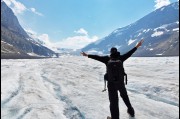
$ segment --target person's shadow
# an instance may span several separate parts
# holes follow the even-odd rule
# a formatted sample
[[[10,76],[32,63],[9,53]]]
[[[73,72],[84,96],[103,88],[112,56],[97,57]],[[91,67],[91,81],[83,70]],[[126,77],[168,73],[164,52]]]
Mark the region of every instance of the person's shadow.
[[[136,119],[138,118],[134,117],[129,116],[129,119]]]

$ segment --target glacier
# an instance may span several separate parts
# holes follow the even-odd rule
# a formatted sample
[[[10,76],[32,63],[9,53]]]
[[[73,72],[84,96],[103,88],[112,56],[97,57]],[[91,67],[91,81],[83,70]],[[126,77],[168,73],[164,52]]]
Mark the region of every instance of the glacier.
[[[102,92],[104,85],[103,76],[106,70],[106,68],[104,64],[89,58],[81,56],[60,56],[59,58],[39,59],[15,59],[17,60],[9,59],[1,59],[1,118],[4,119],[106,119],[107,116],[110,116],[109,105],[108,92]],[[179,57],[132,57],[123,63],[128,77],[128,83],[126,86],[131,103],[134,108],[136,113],[134,118],[130,117],[127,113],[127,108],[119,96],[120,119],[125,119],[179,119]]]

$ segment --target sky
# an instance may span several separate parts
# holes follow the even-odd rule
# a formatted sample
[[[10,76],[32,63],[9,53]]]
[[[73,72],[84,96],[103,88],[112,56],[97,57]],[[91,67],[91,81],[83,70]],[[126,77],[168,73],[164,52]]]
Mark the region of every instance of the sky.
[[[48,0],[3,0],[13,11],[17,17],[21,25],[25,30],[34,34],[34,36],[40,39],[46,43],[49,47],[70,48],[75,49],[79,49],[83,47],[92,42],[94,42],[102,38],[108,36],[112,32],[118,28],[123,27],[135,22],[156,9],[169,4],[173,2],[180,1],[178,0],[138,0],[138,2],[135,0],[52,0],[54,1]]]

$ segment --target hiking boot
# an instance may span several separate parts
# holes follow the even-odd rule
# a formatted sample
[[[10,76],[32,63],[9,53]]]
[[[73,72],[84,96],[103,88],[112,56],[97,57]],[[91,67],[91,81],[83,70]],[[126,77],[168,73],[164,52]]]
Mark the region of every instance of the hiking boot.
[[[131,108],[129,108],[127,109],[127,113],[132,117],[136,116],[135,115],[135,112],[132,106]]]
[[[112,118],[108,116],[107,119],[112,119]]]

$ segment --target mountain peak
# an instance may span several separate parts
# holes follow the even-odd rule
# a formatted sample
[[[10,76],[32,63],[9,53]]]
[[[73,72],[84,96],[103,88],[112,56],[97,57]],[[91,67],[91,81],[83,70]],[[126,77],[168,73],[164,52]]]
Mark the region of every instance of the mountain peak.
[[[120,50],[122,55],[128,51],[135,46],[136,43],[141,39],[145,39],[145,41],[143,45],[138,51],[134,53],[134,56],[155,56],[159,55],[164,56],[175,56],[179,55],[179,3],[177,2],[171,4],[158,9],[145,16],[134,23],[131,24],[121,28],[119,28],[115,30],[109,35],[102,40],[98,40],[97,42],[90,44],[81,50],[89,52],[87,51],[94,51],[105,54],[108,54],[111,47],[117,46],[118,50]]]
[[[26,32],[21,26],[17,18],[11,9],[7,6],[5,2],[1,1],[1,40],[3,43],[1,42],[1,46],[6,49],[1,50],[1,59],[4,55],[4,57],[8,57],[10,56],[12,58],[16,57],[17,59],[18,55],[20,57],[24,56],[27,57],[29,53],[34,54],[35,52],[35,54],[43,56],[51,56],[55,53],[53,51],[42,45],[34,40],[27,40],[31,38],[29,36]],[[15,49],[13,52],[12,49]],[[14,52],[15,51],[17,52]]]
[[[24,36],[24,37],[28,37],[27,33],[26,33],[19,23],[18,19],[17,18],[11,9],[7,6],[5,2],[3,1],[1,4],[1,25],[7,28],[13,32],[15,32]]]

